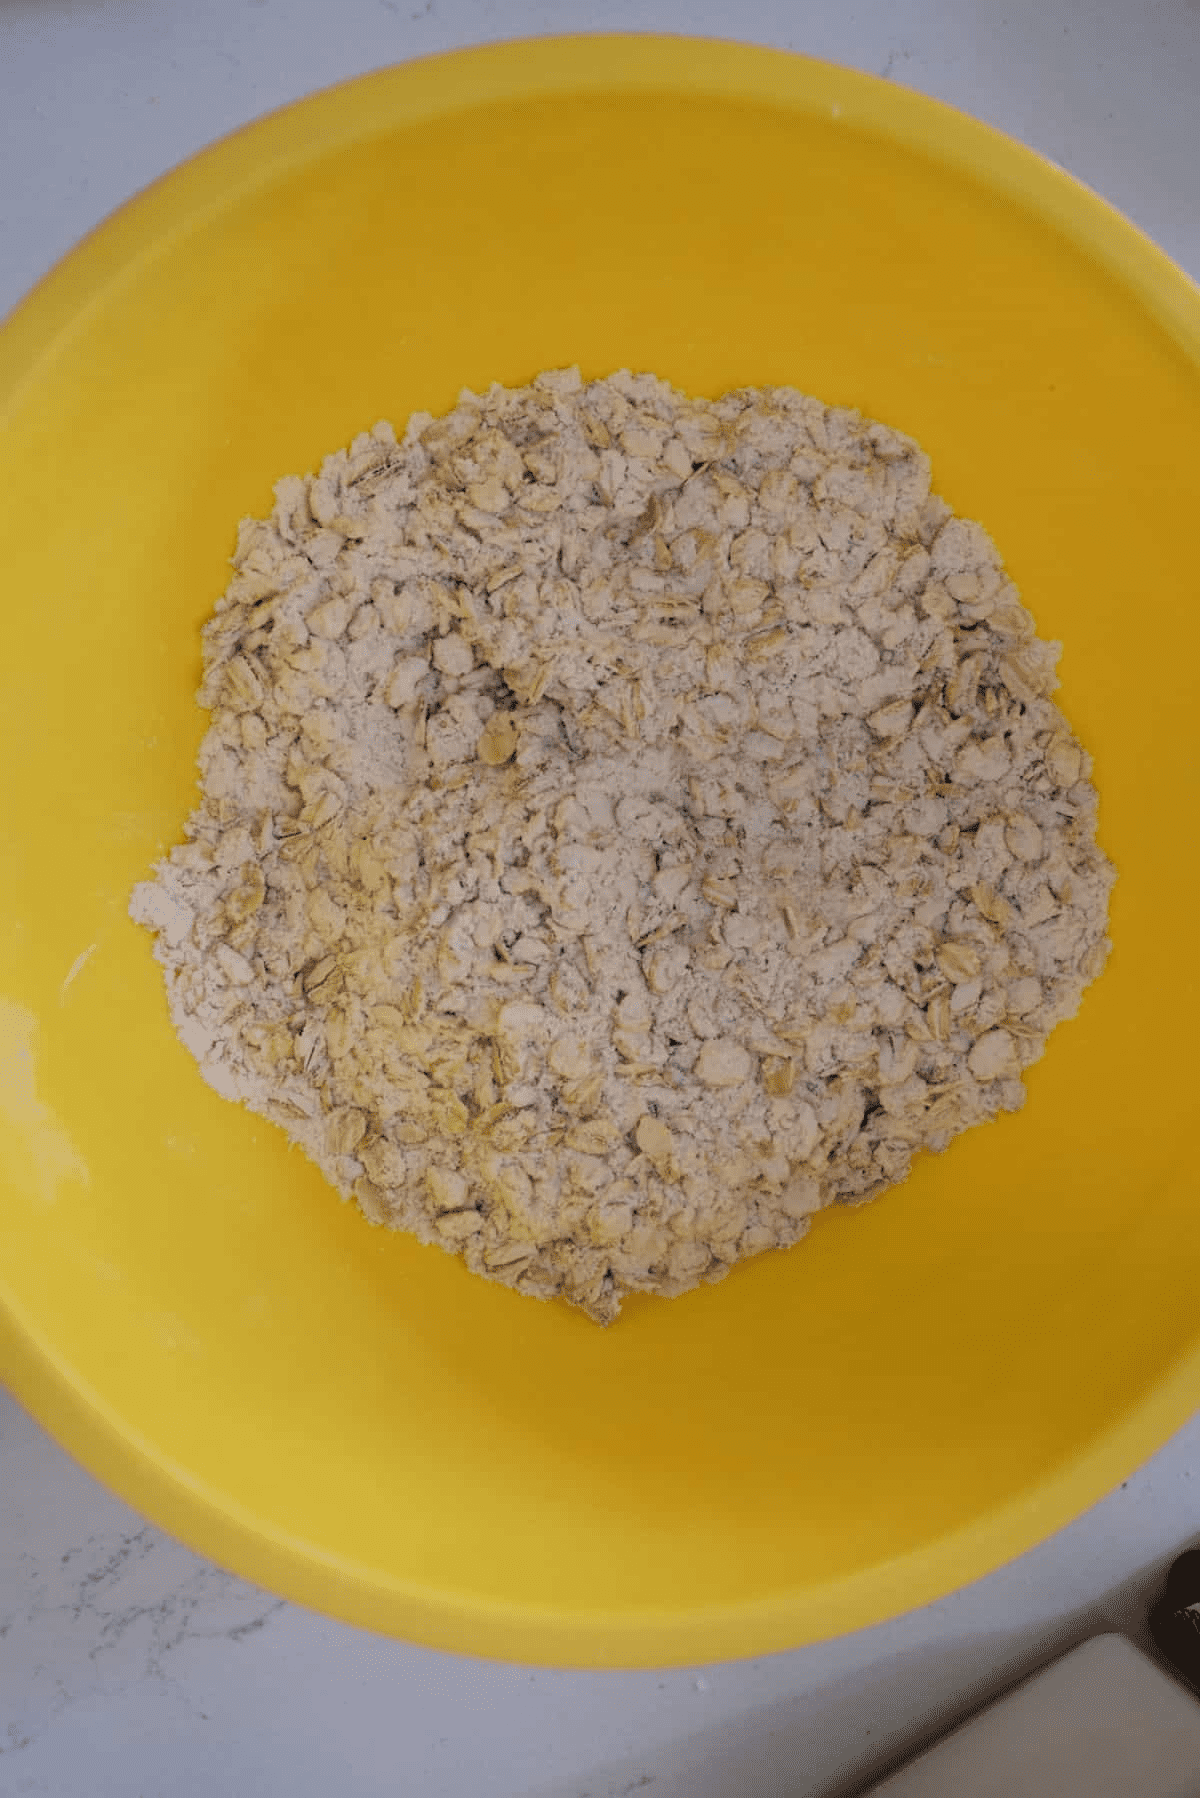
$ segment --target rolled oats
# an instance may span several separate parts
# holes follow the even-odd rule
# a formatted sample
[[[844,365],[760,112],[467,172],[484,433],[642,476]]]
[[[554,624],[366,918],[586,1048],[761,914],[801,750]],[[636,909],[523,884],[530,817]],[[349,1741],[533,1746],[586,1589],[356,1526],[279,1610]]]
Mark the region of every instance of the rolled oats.
[[[1057,648],[1040,641],[986,534],[930,494],[928,461],[906,437],[783,388],[694,402],[649,375],[592,382],[559,370],[522,389],[467,395],[447,418],[413,417],[401,442],[382,424],[306,480],[281,480],[271,517],[242,524],[231,583],[204,632],[202,796],[181,844],[134,893],[132,915],[155,931],[176,1025],[213,1086],[279,1123],[370,1217],[461,1253],[473,1270],[537,1296],[563,1295],[606,1322],[630,1290],[676,1293],[722,1276],[737,1257],[797,1241],[822,1205],[866,1198],[905,1176],[914,1153],[1023,1101],[1019,1077],[1104,964],[1111,868],[1095,844],[1090,762],[1051,699]]]

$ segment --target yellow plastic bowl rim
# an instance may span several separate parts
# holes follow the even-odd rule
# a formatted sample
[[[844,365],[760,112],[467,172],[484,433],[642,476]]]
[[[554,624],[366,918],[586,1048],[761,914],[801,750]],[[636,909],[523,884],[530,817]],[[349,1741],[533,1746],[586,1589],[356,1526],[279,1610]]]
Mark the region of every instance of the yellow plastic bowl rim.
[[[0,336],[0,419],[23,384],[109,284],[229,199],[335,148],[421,119],[521,96],[561,95],[564,91],[662,89],[801,107],[966,170],[997,192],[1033,209],[1114,277],[1200,367],[1200,292],[1162,251],[1089,189],[1047,160],[969,116],[888,82],[800,56],[717,41],[678,37],[615,35],[517,41],[445,54],[383,70],[304,98],[237,131],[161,178],[105,221],[60,263],[11,314]],[[224,1498],[218,1504],[188,1473],[108,1414],[102,1398],[62,1367],[33,1319],[0,1307],[0,1366],[14,1393],[73,1455],[132,1504],[208,1556],[248,1579],[357,1625],[391,1631],[441,1649],[560,1665],[597,1666],[684,1664],[762,1652],[850,1631],[926,1603],[1015,1557],[1074,1518],[1160,1446],[1194,1411],[1200,1390],[1200,1342],[1147,1397],[1032,1492],[924,1549],[824,1587],[711,1611],[565,1618],[556,1612],[421,1591],[377,1577],[280,1533],[269,1534]]]

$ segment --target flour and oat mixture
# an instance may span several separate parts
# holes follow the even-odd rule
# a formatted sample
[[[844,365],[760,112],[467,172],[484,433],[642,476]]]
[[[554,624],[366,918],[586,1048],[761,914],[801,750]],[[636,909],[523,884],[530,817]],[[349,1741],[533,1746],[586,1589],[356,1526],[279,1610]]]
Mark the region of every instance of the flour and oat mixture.
[[[175,1025],[214,1088],[278,1123],[370,1217],[461,1253],[474,1271],[610,1321],[630,1290],[678,1294],[764,1249],[796,1242],[822,1205],[868,1198],[906,1175],[914,1154],[1023,1101],[1021,1074],[1104,965],[1111,868],[1095,844],[1090,762],[1051,699],[1058,648],[1040,640],[987,535],[930,494],[929,462],[908,438],[784,388],[692,401],[650,375],[583,383],[572,370],[463,400],[447,418],[413,417],[401,442],[382,424],[309,478],[281,480],[271,518],[242,524],[231,583],[204,635],[202,798],[180,845],[134,895],[133,916],[157,932]]]

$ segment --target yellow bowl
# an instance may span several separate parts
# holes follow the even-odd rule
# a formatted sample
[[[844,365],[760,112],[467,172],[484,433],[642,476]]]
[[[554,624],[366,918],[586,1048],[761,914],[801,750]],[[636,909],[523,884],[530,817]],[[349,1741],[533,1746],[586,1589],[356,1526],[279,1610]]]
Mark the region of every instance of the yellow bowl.
[[[1157,1446],[1200,1397],[1199,1214],[1193,1156],[1195,681],[1200,594],[1193,541],[1200,434],[1200,296],[1162,255],[1080,185],[977,123],[882,82],[779,54],[685,40],[617,38],[511,44],[394,69],[311,99],[221,143],[126,207],[53,272],[0,336],[0,508],[5,580],[0,1048],[0,1350],[13,1388],[78,1457],[152,1517],[247,1577],[344,1618],[456,1650],[579,1664],[664,1663],[762,1652],[868,1623],[976,1577],[1066,1521]],[[269,507],[271,484],[374,423],[575,360],[591,375],[630,365],[707,395],[743,383],[790,383],[915,433],[948,500],[992,530],[1044,632],[1066,642],[1064,705],[1096,757],[1104,843],[1119,867],[1112,966],[1030,1076],[1026,1112],[968,1135],[876,1205],[824,1218],[807,1244],[676,1302],[637,1301],[613,1331],[474,1279],[442,1253],[368,1227],[272,1129],[211,1094],[171,1031],[149,940],[125,919],[129,888],[177,835],[192,795],[199,624],[223,586],[237,518]]]

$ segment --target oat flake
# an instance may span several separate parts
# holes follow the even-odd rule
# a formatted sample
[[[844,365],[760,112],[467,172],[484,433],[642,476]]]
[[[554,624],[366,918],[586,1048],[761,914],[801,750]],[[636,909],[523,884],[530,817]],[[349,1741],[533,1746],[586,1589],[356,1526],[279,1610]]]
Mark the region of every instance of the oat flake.
[[[796,1242],[822,1205],[868,1198],[907,1174],[913,1154],[1023,1101],[1022,1074],[1104,964],[1111,868],[1095,844],[1090,762],[1051,698],[1058,648],[1040,640],[987,535],[930,494],[927,458],[895,431],[781,388],[692,401],[649,375],[585,383],[574,370],[462,400],[447,418],[413,417],[401,442],[382,424],[309,478],[281,480],[271,518],[242,525],[231,584],[204,633],[202,798],[179,845],[134,894],[132,915],[155,931],[177,1029],[216,1089],[278,1123],[370,1217],[462,1254],[473,1270],[541,1297],[562,1295],[607,1322],[631,1289],[677,1295],[760,1250]]]

